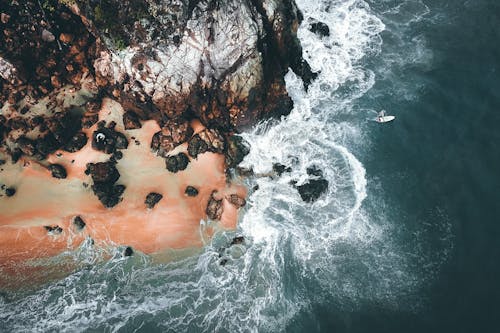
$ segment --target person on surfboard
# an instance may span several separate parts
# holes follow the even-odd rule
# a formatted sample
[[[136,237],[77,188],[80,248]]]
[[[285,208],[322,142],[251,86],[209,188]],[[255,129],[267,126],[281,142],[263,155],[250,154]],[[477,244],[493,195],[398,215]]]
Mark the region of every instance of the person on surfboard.
[[[385,110],[383,110],[379,112],[378,115],[378,120],[379,122],[383,122],[383,118],[385,115]]]

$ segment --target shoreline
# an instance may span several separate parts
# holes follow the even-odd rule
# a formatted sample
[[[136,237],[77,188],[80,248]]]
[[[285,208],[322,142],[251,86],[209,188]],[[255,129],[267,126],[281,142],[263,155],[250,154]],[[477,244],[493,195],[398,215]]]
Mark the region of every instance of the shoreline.
[[[59,150],[48,156],[47,162],[62,165],[68,176],[64,179],[54,178],[46,167],[33,160],[23,158],[15,164],[8,162],[3,165],[0,174],[4,182],[16,188],[16,193],[11,197],[0,197],[0,270],[3,276],[0,280],[0,287],[17,275],[9,266],[24,272],[23,265],[29,270],[27,261],[54,257],[66,251],[74,251],[88,238],[92,239],[94,246],[105,248],[109,247],[126,246],[146,254],[153,254],[168,250],[202,247],[203,242],[200,232],[200,220],[207,220],[207,207],[212,198],[219,202],[222,209],[217,227],[226,230],[235,230],[238,217],[238,207],[230,202],[230,195],[236,195],[244,200],[247,190],[240,184],[229,183],[225,173],[226,169],[225,155],[206,151],[191,160],[185,170],[172,173],[165,168],[165,159],[152,151],[150,145],[153,135],[161,129],[155,120],[143,121],[140,129],[125,130],[122,119],[124,111],[120,104],[110,99],[105,99],[99,114],[99,121],[116,122],[115,131],[125,134],[129,142],[128,148],[121,150],[123,155],[115,164],[120,176],[116,182],[125,186],[121,201],[111,208],[106,208],[91,190],[92,177],[84,173],[88,163],[105,162],[110,156],[92,148],[90,139],[79,152],[71,153]],[[163,196],[151,209],[147,207],[145,200],[149,193],[157,193]],[[206,129],[198,120],[190,121],[194,136]],[[173,155],[187,151],[188,145],[185,141],[173,149],[168,155]],[[197,196],[190,196],[185,193],[187,186],[197,188]],[[97,129],[97,124],[83,131],[90,137]],[[210,226],[206,231],[208,238],[215,232]],[[79,220],[84,222],[83,228]]]

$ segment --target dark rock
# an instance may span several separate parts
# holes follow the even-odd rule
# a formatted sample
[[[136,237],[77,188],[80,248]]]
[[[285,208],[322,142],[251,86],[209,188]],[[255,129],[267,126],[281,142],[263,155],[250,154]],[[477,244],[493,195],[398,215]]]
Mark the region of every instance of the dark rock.
[[[86,224],[80,216],[76,216],[73,221],[73,223],[75,226],[77,230],[83,230],[81,229],[85,228]]]
[[[285,172],[290,172],[292,171],[291,167],[283,165],[283,164],[278,163],[274,163],[272,166],[273,171],[279,176],[280,176]]]
[[[132,256],[134,252],[132,248],[132,247],[129,246],[125,248],[124,252],[124,256],[127,257]]]
[[[67,177],[67,173],[65,169],[62,165],[58,164],[50,164],[48,167],[48,168],[52,175],[52,177],[60,179],[64,179]]]
[[[115,148],[118,149],[126,149],[128,146],[128,140],[124,134],[117,132],[115,132],[115,137],[116,143]]]
[[[88,163],[85,173],[90,175],[95,183],[115,183],[119,179],[120,175],[116,168],[115,163],[107,161],[109,162]]]
[[[226,155],[226,163],[228,167],[233,168],[243,161],[244,157],[250,152],[249,144],[240,136],[236,135],[232,135],[227,141],[227,147],[225,157]]]
[[[229,259],[224,258],[220,260],[219,263],[221,266],[225,266],[227,264],[228,260]]]
[[[49,233],[56,234],[61,234],[63,230],[62,228],[57,225],[55,226],[44,226],[44,227]]]
[[[123,158],[123,153],[120,151],[115,151],[115,152],[112,157],[113,158],[116,160],[121,160],[119,159]]]
[[[191,197],[193,197],[197,196],[199,192],[195,187],[191,186],[187,186],[185,190],[185,194]]]
[[[22,152],[19,148],[15,148],[11,153],[11,160],[12,164],[18,163],[16,162],[21,158],[22,154]]]
[[[236,194],[232,194],[227,197],[228,201],[236,207],[238,208],[242,207],[246,205],[246,200],[243,198],[242,198]]]
[[[243,244],[244,242],[244,237],[242,236],[236,236],[238,237],[234,237],[230,244],[230,246],[235,245]]]
[[[189,159],[186,154],[182,153],[172,156],[166,157],[166,166],[167,170],[173,173],[184,170],[186,169],[189,163]]]
[[[64,150],[72,153],[76,152],[82,149],[87,143],[88,139],[85,133],[83,132],[79,132],[73,136],[68,143],[64,146]]]
[[[327,191],[329,183],[323,176],[323,172],[316,166],[312,166],[307,169],[307,174],[311,177],[304,184],[297,186],[295,181],[291,182],[293,186],[296,187],[303,201],[308,202],[313,202],[317,200],[321,195]]]
[[[124,126],[126,130],[138,129],[141,128],[141,124],[139,120],[139,118],[136,113],[130,111],[126,111],[123,116],[123,120]]]
[[[32,140],[29,139],[25,137],[20,137],[17,141],[18,146],[22,153],[28,156],[32,156],[35,155],[36,151],[36,143]]]
[[[119,203],[122,199],[121,196],[125,190],[125,185],[113,185],[119,179],[120,175],[115,165],[116,161],[107,161],[109,162],[88,163],[85,173],[92,177],[94,183],[91,187],[94,193],[105,207],[113,207]]]
[[[16,191],[16,189],[12,187],[10,187],[6,189],[5,192],[6,196],[9,197],[13,197],[11,196],[15,195]]]
[[[314,33],[323,37],[330,36],[330,31],[328,25],[322,22],[315,22],[310,25],[309,30]]]
[[[102,151],[107,154],[112,154],[118,149],[126,149],[128,146],[128,141],[125,135],[119,132],[117,132],[112,128],[106,128],[102,127],[93,132],[92,141],[92,147],[98,151]]]
[[[196,159],[198,155],[208,151],[208,146],[206,142],[202,140],[198,134],[196,134],[189,140],[188,145],[188,154],[192,157]]]
[[[308,202],[312,202],[317,200],[323,193],[327,191],[328,187],[328,181],[324,179],[312,179],[307,182],[296,187],[303,201]]]
[[[163,197],[163,195],[155,192],[151,192],[146,196],[145,203],[147,207],[147,208],[152,209]]]
[[[110,208],[115,206],[122,201],[121,197],[125,189],[125,185],[115,185],[104,183],[95,183],[92,187],[93,192],[98,198],[104,206]]]
[[[323,173],[317,166],[313,165],[314,166],[308,167],[306,171],[309,176],[323,177]]]
[[[207,215],[210,219],[215,220],[220,220],[221,217],[223,212],[222,200],[216,200],[214,197],[214,193],[215,195],[216,191],[213,191],[207,205],[206,212]]]
[[[182,143],[186,142],[192,135],[193,131],[188,121],[180,119],[178,120],[170,120],[165,123],[162,128],[159,132],[155,133],[152,139],[151,146],[152,150],[156,152],[159,156],[166,157],[169,152]]]

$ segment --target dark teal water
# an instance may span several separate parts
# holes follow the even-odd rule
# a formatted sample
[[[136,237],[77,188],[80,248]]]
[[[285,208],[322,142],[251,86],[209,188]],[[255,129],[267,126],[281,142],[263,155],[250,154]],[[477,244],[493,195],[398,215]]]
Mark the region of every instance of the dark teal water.
[[[397,116],[396,121],[386,126],[369,129],[374,143],[369,152],[364,151],[360,158],[369,175],[378,177],[389,206],[394,207],[393,218],[404,225],[404,234],[398,236],[412,246],[416,246],[412,240],[419,230],[426,229],[426,251],[439,251],[442,223],[450,221],[453,246],[450,256],[432,283],[418,292],[426,299],[424,308],[414,313],[397,310],[388,310],[379,304],[370,304],[357,311],[335,314],[330,304],[317,306],[320,331],[356,332],[500,332],[500,73],[500,2],[492,0],[460,1],[429,0],[424,2],[430,10],[421,21],[402,27],[391,25],[391,16],[382,13],[398,1],[371,1],[372,8],[389,28],[381,34],[384,41],[381,54],[370,61],[369,66],[380,73],[373,88],[358,102],[364,107],[384,108]],[[421,40],[426,41],[426,49],[432,53],[432,60],[421,63],[387,67],[382,58],[413,51],[415,59],[419,57],[414,47]],[[402,32],[402,42],[393,36]]]
[[[251,195],[237,233],[246,236],[246,244],[226,252],[227,266],[219,266],[219,248],[228,244],[233,234],[219,234],[197,255],[165,265],[153,264],[146,256],[122,257],[119,250],[113,259],[97,265],[93,260],[97,254],[85,248],[77,255],[89,264],[87,268],[35,291],[10,294],[0,299],[0,331],[184,332],[500,332],[500,194],[500,131],[500,2],[492,0],[329,0],[319,1],[297,0],[307,20],[314,18],[328,23],[333,36],[321,39],[301,28],[299,34],[312,67],[323,72],[306,95],[299,80],[291,74],[286,80],[296,108],[289,117],[272,126],[264,124],[246,135],[253,148],[244,163],[266,173],[274,162],[293,164],[293,171],[279,179],[248,179],[249,187],[259,184],[260,189]],[[304,204],[288,182],[302,178],[308,165],[319,165],[330,182],[329,191],[315,204]],[[369,121],[381,108],[397,117],[394,122],[382,125]]]

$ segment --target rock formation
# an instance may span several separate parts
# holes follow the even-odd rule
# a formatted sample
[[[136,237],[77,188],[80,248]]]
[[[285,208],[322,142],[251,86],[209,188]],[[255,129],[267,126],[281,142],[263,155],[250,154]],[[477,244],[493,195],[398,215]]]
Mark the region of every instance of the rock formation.
[[[296,33],[302,17],[293,0],[14,0],[0,2],[0,226],[0,271],[4,269],[14,276],[22,271],[9,271],[11,264],[36,257],[49,257],[78,246],[89,236],[98,245],[113,243],[127,248],[125,256],[135,252],[154,253],[169,248],[180,248],[200,245],[199,220],[209,218],[228,228],[235,228],[238,210],[246,204],[246,190],[230,182],[228,168],[236,168],[251,148],[237,132],[266,118],[287,115],[293,107],[283,79],[289,68],[302,77],[306,89],[316,75],[302,57],[302,51]],[[45,249],[42,242],[52,242]],[[35,215],[37,222],[27,221]]]

